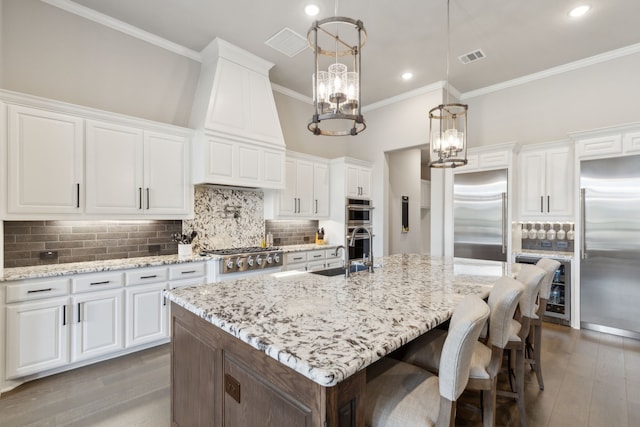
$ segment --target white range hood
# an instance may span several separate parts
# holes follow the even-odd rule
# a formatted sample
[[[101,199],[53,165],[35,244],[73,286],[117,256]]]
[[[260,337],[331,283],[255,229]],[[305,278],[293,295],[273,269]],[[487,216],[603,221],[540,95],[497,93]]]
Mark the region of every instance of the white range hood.
[[[285,144],[268,73],[273,64],[216,37],[201,53],[203,57],[200,76],[190,119],[190,127],[196,130],[193,151],[194,184],[213,184],[265,188],[284,188],[284,170]]]

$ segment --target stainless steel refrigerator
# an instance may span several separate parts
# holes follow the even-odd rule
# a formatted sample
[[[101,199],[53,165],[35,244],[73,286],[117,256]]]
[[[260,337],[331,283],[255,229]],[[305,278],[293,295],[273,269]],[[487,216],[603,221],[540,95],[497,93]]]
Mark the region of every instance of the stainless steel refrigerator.
[[[490,260],[507,261],[507,248],[506,244],[507,234],[507,205],[508,177],[506,169],[498,170],[455,174],[454,179],[454,256],[459,257]]]
[[[640,155],[625,157],[582,161],[580,166],[581,210],[582,238],[580,280],[580,317],[582,327],[629,337],[640,338],[640,233]]]

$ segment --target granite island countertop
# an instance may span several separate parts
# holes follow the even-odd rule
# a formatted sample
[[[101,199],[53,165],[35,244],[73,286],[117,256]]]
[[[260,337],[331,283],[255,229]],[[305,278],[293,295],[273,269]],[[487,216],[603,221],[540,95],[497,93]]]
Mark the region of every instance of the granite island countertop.
[[[486,297],[495,281],[503,275],[511,274],[509,264],[501,262],[439,257],[415,254],[385,256],[377,260],[381,265],[372,273],[365,271],[351,274],[349,278],[342,276],[327,277],[306,272],[290,271],[195,287],[176,289],[165,292],[172,301],[322,386],[334,386],[365,367],[448,319],[461,298],[471,293]]]

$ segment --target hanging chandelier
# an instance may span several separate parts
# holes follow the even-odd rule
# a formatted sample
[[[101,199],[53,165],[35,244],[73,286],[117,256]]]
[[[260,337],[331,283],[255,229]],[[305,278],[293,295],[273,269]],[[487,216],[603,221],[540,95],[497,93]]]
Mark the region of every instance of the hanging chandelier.
[[[362,21],[344,17],[335,16],[314,22],[307,35],[308,44],[314,52],[315,66],[315,71],[312,77],[313,91],[314,113],[307,127],[315,135],[343,136],[350,135],[356,135],[364,130],[366,126],[361,110],[360,86],[361,66],[361,49],[366,42],[366,33]],[[350,62],[351,70],[348,66],[346,62]]]
[[[459,103],[449,103],[449,65],[450,43],[450,0],[447,0],[447,40],[446,73],[445,89],[446,93],[446,103],[429,110],[430,132],[430,167],[439,168],[451,168],[467,165],[467,117],[468,105]]]

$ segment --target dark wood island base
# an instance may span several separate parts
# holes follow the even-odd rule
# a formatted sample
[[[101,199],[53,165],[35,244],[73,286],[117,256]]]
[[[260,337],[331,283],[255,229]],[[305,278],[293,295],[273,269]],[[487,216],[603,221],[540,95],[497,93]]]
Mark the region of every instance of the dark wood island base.
[[[366,383],[365,369],[360,371],[333,387],[325,387],[318,384],[176,304],[172,302],[171,383],[171,410],[172,426],[187,427],[197,426],[256,427],[364,427],[364,422],[362,397]]]

